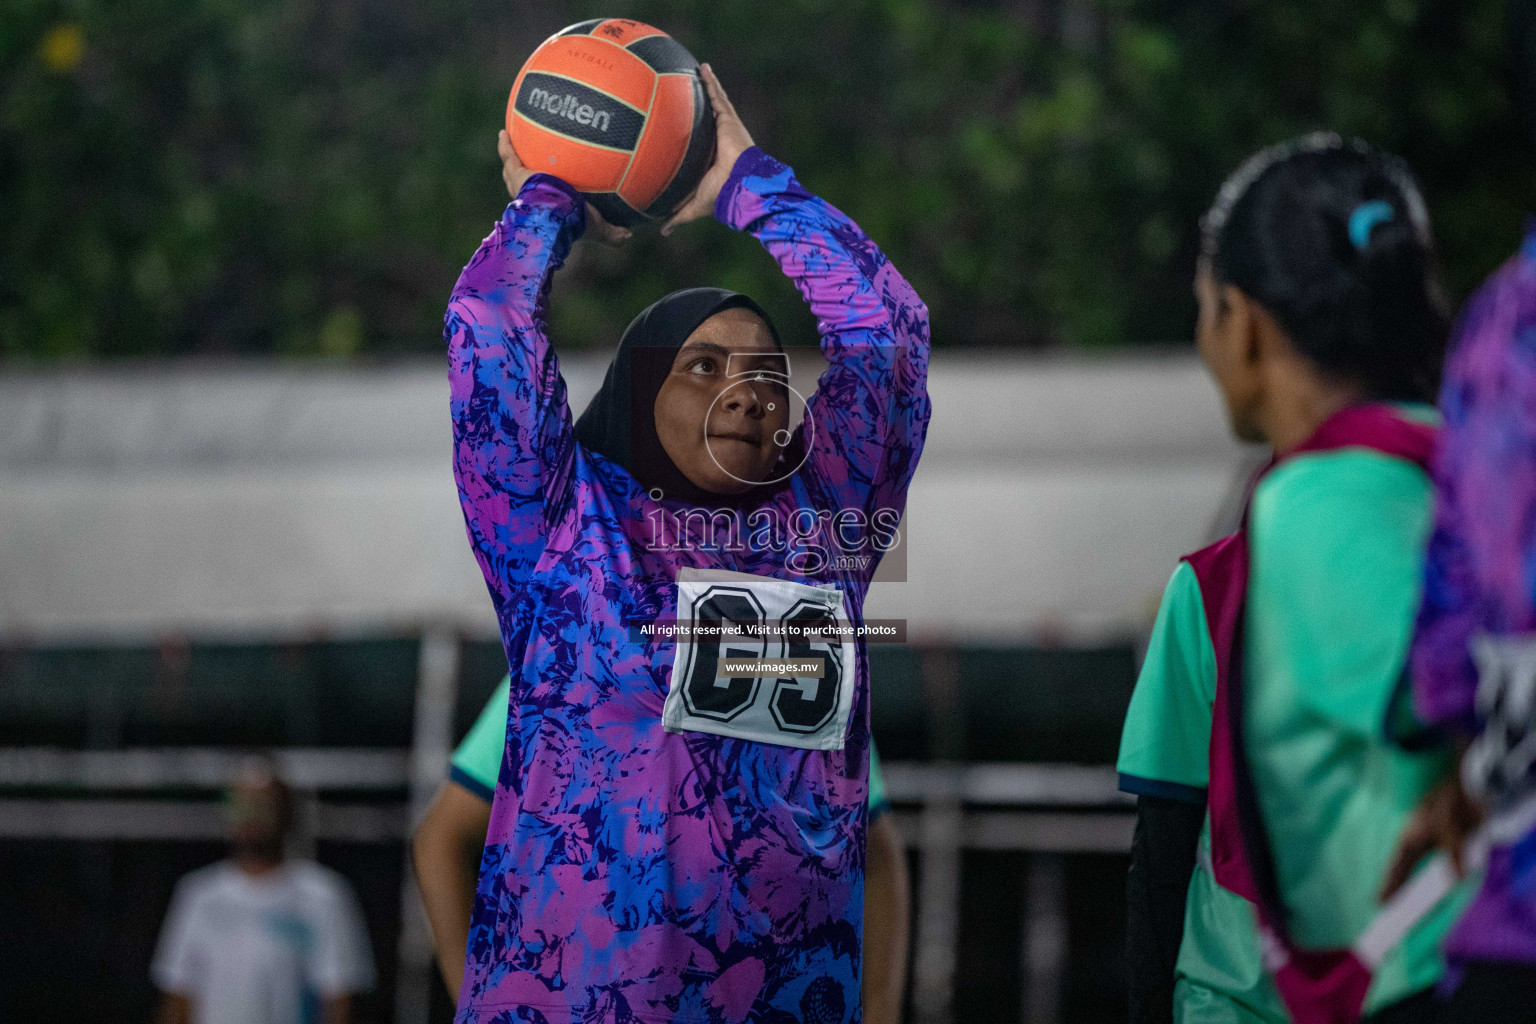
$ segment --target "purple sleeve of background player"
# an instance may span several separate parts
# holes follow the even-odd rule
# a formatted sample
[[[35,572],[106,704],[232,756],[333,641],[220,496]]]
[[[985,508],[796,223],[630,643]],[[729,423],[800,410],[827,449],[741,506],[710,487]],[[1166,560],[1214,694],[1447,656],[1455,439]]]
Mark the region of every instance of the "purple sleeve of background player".
[[[1464,516],[1459,497],[1456,460],[1448,457],[1444,433],[1434,467],[1435,495],[1435,520],[1426,556],[1423,600],[1418,619],[1412,653],[1412,669],[1415,712],[1427,724],[1451,726],[1469,734],[1476,728],[1473,710],[1477,678],[1467,644],[1477,627],[1475,582],[1472,578]]]
[[[828,509],[891,510],[899,516],[924,440],[931,408],[926,389],[929,342],[928,312],[922,301],[881,252],[845,214],[806,191],[791,170],[753,146],[739,158],[717,201],[716,215],[723,223],[756,236],[798,288],[817,320],[822,352],[830,362],[807,406],[807,421],[814,424],[801,477],[819,508]]]
[[[1436,513],[1426,559],[1424,596],[1412,654],[1416,711],[1422,719],[1471,733],[1479,728],[1474,704],[1479,679],[1468,642],[1479,632],[1502,634],[1526,632],[1536,625],[1536,525],[1536,419],[1527,412],[1536,405],[1536,235],[1527,238],[1525,249],[1490,279],[1466,305],[1448,356],[1440,404],[1445,419],[1435,463]]]
[[[551,519],[558,514],[572,464],[574,438],[564,383],[544,328],[550,279],[585,226],[585,206],[580,196],[559,180],[538,173],[529,179],[460,275],[446,313],[455,475],[471,545],[499,607],[531,571],[545,545]]]

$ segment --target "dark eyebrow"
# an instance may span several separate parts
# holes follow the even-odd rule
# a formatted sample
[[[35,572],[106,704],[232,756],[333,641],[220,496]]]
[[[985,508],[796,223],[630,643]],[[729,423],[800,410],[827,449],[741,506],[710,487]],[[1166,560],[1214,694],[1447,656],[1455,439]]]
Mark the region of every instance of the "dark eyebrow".
[[[781,351],[733,351],[712,342],[700,340],[686,343],[678,352],[677,361],[703,354],[715,356],[728,366],[734,363],[747,368],[736,372],[747,372],[770,365],[781,377],[784,372],[776,361],[786,359],[785,354]]]
[[[679,351],[678,357],[680,358],[686,355],[701,354],[713,354],[723,361],[728,360],[731,354],[729,350],[715,343],[707,341],[692,341],[684,345]]]

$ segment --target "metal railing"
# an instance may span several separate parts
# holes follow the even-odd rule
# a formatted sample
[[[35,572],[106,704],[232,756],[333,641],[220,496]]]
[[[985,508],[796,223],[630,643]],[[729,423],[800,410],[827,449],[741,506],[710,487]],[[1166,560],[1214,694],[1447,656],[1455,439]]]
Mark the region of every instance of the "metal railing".
[[[883,767],[899,830],[918,861],[920,884],[914,896],[913,1003],[917,1024],[945,1024],[952,1020],[963,857],[965,850],[1031,852],[1026,878],[1021,967],[1023,972],[1022,1019],[1028,1024],[1058,1024],[1066,951],[1064,856],[1128,852],[1134,819],[1111,767],[1052,764],[931,764],[892,762]],[[0,747],[0,791],[45,790],[48,795],[0,797],[0,838],[96,841],[217,840],[225,834],[221,802],[206,797],[148,798],[155,791],[215,791],[234,782],[246,753],[205,747],[78,750]],[[444,773],[448,744],[419,734],[416,749],[287,748],[270,752],[284,776],[299,794],[300,831],[309,842],[403,843]],[[401,896],[400,968],[406,978],[396,990],[397,1021],[425,1022],[432,949],[409,870]],[[403,799],[379,803],[320,799],[322,792],[400,793]],[[438,708],[418,709],[417,722],[433,722],[444,735],[451,725]],[[432,670],[446,678],[453,666],[446,661]],[[58,796],[59,789],[79,791],[80,797]]]

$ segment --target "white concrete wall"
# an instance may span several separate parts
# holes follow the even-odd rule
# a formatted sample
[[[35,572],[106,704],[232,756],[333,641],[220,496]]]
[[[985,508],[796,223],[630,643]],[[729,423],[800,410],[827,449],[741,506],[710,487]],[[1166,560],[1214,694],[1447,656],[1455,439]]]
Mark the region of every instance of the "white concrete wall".
[[[141,639],[175,633],[240,637],[378,632],[442,621],[494,636],[488,598],[465,539],[451,474],[446,378],[441,364],[426,362],[371,368],[333,368],[261,364],[145,366],[118,370],[10,374],[0,382],[0,641]],[[939,354],[929,384],[935,408],[928,446],[908,503],[908,582],[876,585],[867,614],[908,619],[913,633],[986,641],[1028,638],[1086,641],[1133,633],[1146,623],[1174,558],[1201,543],[1245,453],[1228,439],[1214,390],[1192,358],[1051,359]],[[579,411],[601,379],[601,362],[566,360],[572,406]],[[797,357],[796,377],[814,372],[814,360]]]

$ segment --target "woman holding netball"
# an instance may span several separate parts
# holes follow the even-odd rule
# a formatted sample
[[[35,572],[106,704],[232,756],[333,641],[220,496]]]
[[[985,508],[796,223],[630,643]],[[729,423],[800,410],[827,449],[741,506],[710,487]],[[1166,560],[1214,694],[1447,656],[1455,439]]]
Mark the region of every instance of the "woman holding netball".
[[[1128,890],[1134,1017],[1137,1021],[1330,1023],[1434,1019],[1431,991],[1443,970],[1440,942],[1465,896],[1445,874],[1430,874],[1384,916],[1380,901],[1398,839],[1417,803],[1446,775],[1449,752],[1417,743],[1404,673],[1419,599],[1423,552],[1431,521],[1431,486],[1426,467],[1438,418],[1432,405],[1447,332],[1435,281],[1428,220],[1417,188],[1404,164],[1364,144],[1316,134],[1256,154],[1227,181],[1206,218],[1198,280],[1198,343],[1240,438],[1272,445],[1276,456],[1255,480],[1239,532],[1183,560],[1169,583],[1127,717],[1118,765],[1123,788],[1138,795],[1138,823]]]
[[[706,65],[717,140],[714,162],[668,227],[707,215],[757,238],[796,284],[817,319],[828,367],[794,429],[778,339],[763,310],[747,297],[710,288],[674,293],[643,312],[625,333],[601,390],[574,428],[544,318],[551,277],[584,229],[603,228],[581,195],[557,178],[522,167],[505,135],[499,146],[512,203],[463,272],[446,313],[457,479],[471,542],[493,597],[512,674],[505,753],[484,848],[457,1021],[772,1021],[841,1024],[858,1020],[868,735],[867,656],[856,629],[879,549],[867,525],[901,510],[928,424],[926,309],[907,283],[849,218],[805,190],[787,167],[758,150]],[[817,557],[814,523],[875,555],[859,568]],[[818,675],[793,678],[720,663],[781,657],[815,661]],[[707,519],[707,539],[684,525]]]

